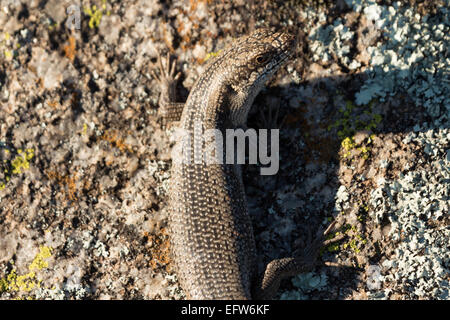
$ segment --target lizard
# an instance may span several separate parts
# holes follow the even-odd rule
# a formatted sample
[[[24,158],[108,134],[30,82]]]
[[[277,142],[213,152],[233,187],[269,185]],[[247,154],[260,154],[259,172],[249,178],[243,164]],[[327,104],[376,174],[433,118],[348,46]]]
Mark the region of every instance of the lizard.
[[[263,274],[257,274],[256,249],[251,220],[248,211],[240,165],[225,163],[207,163],[196,160],[192,145],[187,151],[187,161],[175,161],[173,152],[168,201],[168,220],[171,255],[179,282],[188,299],[272,299],[277,292],[281,279],[311,270],[316,264],[320,248],[335,240],[324,240],[334,223],[325,230],[321,229],[302,251],[292,257],[273,260],[268,263]],[[223,131],[230,129],[246,127],[247,116],[255,98],[265,84],[295,52],[297,40],[295,36],[283,31],[274,31],[268,28],[261,28],[248,35],[236,40],[233,45],[221,52],[206,64],[203,72],[193,86],[185,103],[176,103],[176,85],[181,73],[175,71],[175,59],[171,64],[169,54],[164,64],[158,51],[159,73],[151,71],[161,88],[159,103],[159,112],[166,121],[179,121],[179,127],[192,136],[197,128],[203,132],[210,129]],[[184,148],[182,139],[178,138],[173,148]],[[199,148],[204,152],[205,145],[200,143]]]

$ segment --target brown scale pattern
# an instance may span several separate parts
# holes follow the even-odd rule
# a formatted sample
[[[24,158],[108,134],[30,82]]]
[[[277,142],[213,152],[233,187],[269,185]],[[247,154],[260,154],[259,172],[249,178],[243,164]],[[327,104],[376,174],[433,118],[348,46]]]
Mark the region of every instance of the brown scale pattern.
[[[299,271],[304,271],[306,267],[312,265],[305,256],[271,261],[263,275],[256,275],[256,263],[255,242],[240,172],[240,168],[230,164],[210,164],[194,162],[194,143],[187,150],[187,157],[190,163],[173,160],[169,199],[169,229],[172,255],[180,283],[189,299],[234,299],[271,298],[276,291],[281,278]],[[182,112],[180,126],[192,138],[196,130],[219,129],[225,138],[225,130],[245,126],[248,112],[256,96],[265,84],[295,50],[296,42],[295,37],[283,32],[274,32],[267,29],[259,29],[248,36],[241,38],[209,63],[193,87]],[[160,64],[162,75],[159,80],[162,86],[162,94],[169,92],[168,87],[173,86],[175,79],[173,70],[164,71]],[[160,99],[165,110],[176,108],[173,97],[165,97]],[[202,152],[207,147],[203,140],[196,145]],[[179,150],[184,141],[180,138],[174,147]],[[310,257],[315,256],[314,252],[306,251]]]

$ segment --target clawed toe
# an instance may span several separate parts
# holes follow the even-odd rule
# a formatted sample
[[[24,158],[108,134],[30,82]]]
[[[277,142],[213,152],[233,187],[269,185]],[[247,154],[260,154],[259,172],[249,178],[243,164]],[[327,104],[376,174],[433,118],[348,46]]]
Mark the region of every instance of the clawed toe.
[[[151,76],[159,83],[160,88],[159,109],[158,113],[160,117],[161,121],[160,121],[162,128],[166,128],[169,123],[178,121],[180,120],[184,104],[177,101],[176,96],[177,80],[181,77],[181,72],[176,73],[176,58],[171,61],[169,52],[164,59],[162,58],[159,50],[157,53],[157,61],[150,72]]]
[[[308,231],[307,234],[307,239],[306,243],[301,251],[301,256],[305,256],[316,257],[318,256],[321,249],[335,242],[339,241],[343,239],[345,235],[341,234],[330,239],[326,239],[335,225],[337,221],[333,221],[325,230],[323,228],[319,229],[313,239],[312,232]]]
[[[154,66],[150,73],[154,79],[160,83],[164,82],[169,83],[175,82],[181,77],[181,72],[176,72],[176,59],[173,59],[171,63],[170,59],[170,53],[167,53],[164,63],[159,51],[157,51],[157,66]],[[154,71],[159,68],[159,75]]]

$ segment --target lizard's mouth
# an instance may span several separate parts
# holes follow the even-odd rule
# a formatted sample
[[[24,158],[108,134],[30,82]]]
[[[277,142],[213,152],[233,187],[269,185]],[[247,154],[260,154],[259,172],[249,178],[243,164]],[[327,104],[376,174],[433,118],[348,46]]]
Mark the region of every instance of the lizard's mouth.
[[[285,32],[278,32],[278,38],[282,39],[281,40],[282,46],[283,51],[286,51],[292,54],[295,50],[295,49],[297,42],[297,37],[293,34]]]
[[[294,55],[296,47],[297,47],[297,37],[293,34],[285,32],[279,31],[281,32],[276,32],[273,34],[273,38],[272,43],[277,49],[279,51],[280,55],[279,63],[281,64]]]

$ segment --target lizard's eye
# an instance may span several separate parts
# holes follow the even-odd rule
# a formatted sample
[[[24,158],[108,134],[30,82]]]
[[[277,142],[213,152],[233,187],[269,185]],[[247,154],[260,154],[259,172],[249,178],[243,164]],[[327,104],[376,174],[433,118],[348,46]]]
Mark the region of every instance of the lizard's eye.
[[[269,59],[269,55],[267,54],[262,54],[258,56],[255,59],[255,60],[258,64],[262,64],[266,63]]]

